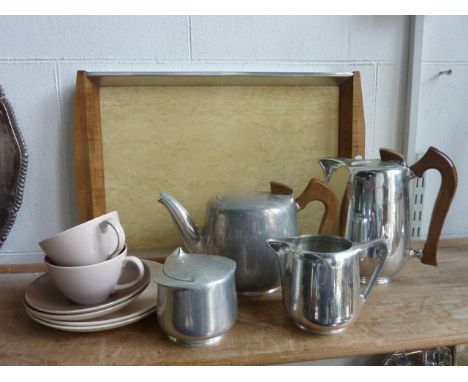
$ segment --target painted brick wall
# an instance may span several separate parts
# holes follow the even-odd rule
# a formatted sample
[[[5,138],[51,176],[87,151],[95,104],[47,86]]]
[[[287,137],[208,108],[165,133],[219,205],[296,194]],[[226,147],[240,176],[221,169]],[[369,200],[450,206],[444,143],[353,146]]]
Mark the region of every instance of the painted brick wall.
[[[78,69],[95,71],[361,71],[366,123],[366,156],[376,156],[380,145],[402,150],[406,71],[408,52],[409,18],[402,16],[222,16],[80,17],[44,17],[0,16],[0,82],[15,109],[18,121],[29,149],[30,161],[24,200],[15,225],[0,253],[0,262],[34,261],[40,259],[38,241],[78,223],[75,203],[71,133],[75,75]]]
[[[455,237],[468,236],[468,200],[466,196],[468,192],[468,158],[467,154],[468,134],[468,16],[425,16],[419,106],[416,143],[418,152],[422,153],[431,145],[436,146],[452,158],[457,167],[459,178],[458,189],[445,223],[443,233],[444,237]],[[440,183],[440,177],[434,170],[428,174],[423,215],[423,235],[426,235],[428,225],[432,209]],[[452,69],[452,75],[439,75],[440,72]]]

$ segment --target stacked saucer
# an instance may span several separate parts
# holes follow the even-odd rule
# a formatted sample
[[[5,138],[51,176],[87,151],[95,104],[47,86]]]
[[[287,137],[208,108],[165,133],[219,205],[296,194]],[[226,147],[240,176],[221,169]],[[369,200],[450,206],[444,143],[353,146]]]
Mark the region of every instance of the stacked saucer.
[[[146,317],[156,311],[157,291],[157,285],[152,279],[162,265],[152,261],[142,260],[144,267],[144,274],[141,280],[130,288],[117,291],[100,303],[91,305],[80,305],[69,300],[58,290],[48,273],[42,275],[31,283],[25,291],[24,304],[27,314],[35,321],[48,327],[71,332],[88,332],[108,330],[130,324]],[[120,279],[121,283],[129,279],[134,279],[135,268],[127,265],[123,271]]]

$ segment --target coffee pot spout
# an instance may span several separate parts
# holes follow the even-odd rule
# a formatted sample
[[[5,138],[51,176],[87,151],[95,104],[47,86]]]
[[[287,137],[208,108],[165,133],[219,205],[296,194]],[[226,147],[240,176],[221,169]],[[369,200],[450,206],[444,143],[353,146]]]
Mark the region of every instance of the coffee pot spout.
[[[327,182],[329,182],[332,175],[334,171],[340,167],[347,165],[344,161],[338,158],[321,158],[319,161],[321,167],[323,171],[326,183]]]
[[[165,206],[171,215],[173,221],[176,226],[186,250],[193,253],[204,253],[204,244],[202,236],[199,229],[186,209],[171,195],[165,192],[161,192],[159,202]]]

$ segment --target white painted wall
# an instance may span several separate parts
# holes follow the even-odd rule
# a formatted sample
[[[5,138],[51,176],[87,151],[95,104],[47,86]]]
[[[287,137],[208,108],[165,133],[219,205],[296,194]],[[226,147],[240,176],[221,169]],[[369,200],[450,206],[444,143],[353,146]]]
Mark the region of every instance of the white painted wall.
[[[466,155],[468,142],[468,16],[426,16],[424,20],[424,28],[418,117],[416,143],[417,152],[422,153],[431,145],[435,146],[449,155],[456,165],[459,178],[458,189],[445,223],[443,233],[444,237],[459,237],[468,236],[468,200],[466,196],[468,192],[468,156]],[[436,171],[431,171],[426,181],[425,200],[423,216],[423,234],[426,235],[428,225],[432,209],[440,184],[440,177]],[[438,74],[439,72],[452,69],[454,73],[450,76]]]
[[[355,71],[361,71],[366,121],[366,156],[376,156],[381,145],[402,151],[406,69],[408,50],[409,18],[402,16],[263,16],[218,17],[214,16],[96,17],[11,17],[1,16],[0,21],[0,82],[15,109],[18,121],[29,149],[30,159],[24,201],[15,225],[0,253],[0,262],[37,261],[41,259],[37,242],[78,222],[75,203],[71,132],[75,76],[78,69],[93,71]]]

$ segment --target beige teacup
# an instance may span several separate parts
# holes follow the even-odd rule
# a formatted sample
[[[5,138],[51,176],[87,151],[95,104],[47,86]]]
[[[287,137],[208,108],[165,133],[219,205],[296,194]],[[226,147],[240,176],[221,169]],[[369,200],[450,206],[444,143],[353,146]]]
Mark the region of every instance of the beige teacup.
[[[115,291],[129,288],[133,286],[141,280],[144,274],[144,266],[141,260],[133,256],[127,256],[127,249],[126,245],[120,254],[108,260],[95,264],[84,266],[59,266],[52,263],[50,259],[46,257],[45,260],[49,275],[56,286],[67,298],[76,303],[83,305],[90,305],[97,304],[104,301]],[[118,284],[119,279],[124,268],[130,262],[137,267],[137,276],[135,280],[124,284]]]
[[[38,243],[46,255],[54,264],[62,266],[81,266],[99,263],[120,253],[124,247],[125,243],[125,233],[119,219],[118,211],[113,211],[71,228],[56,235],[42,241]]]

